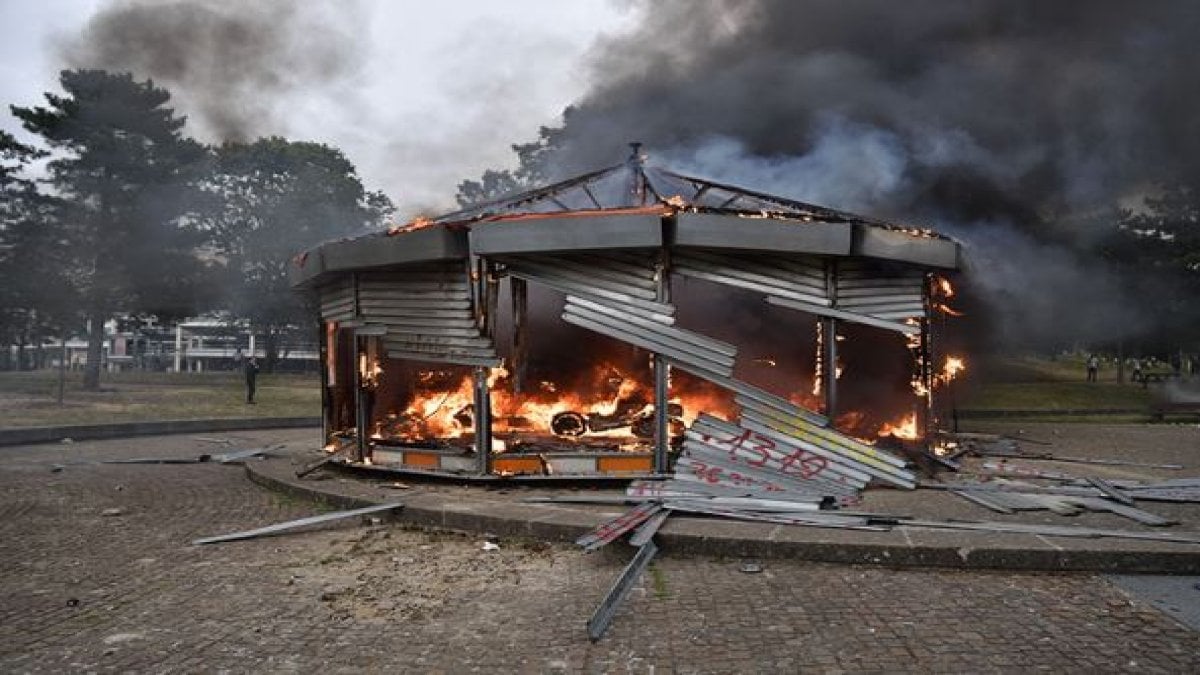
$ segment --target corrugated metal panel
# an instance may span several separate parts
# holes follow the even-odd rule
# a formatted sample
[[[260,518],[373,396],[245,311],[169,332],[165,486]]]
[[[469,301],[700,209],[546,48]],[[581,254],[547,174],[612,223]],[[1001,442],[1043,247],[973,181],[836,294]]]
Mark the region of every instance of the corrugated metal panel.
[[[793,444],[779,442],[758,434],[742,426],[727,423],[703,414],[686,433],[684,446],[691,458],[724,468],[726,476],[733,472],[740,477],[747,477],[778,489],[834,495],[852,494],[866,485],[869,477],[861,472],[843,469]]]
[[[628,262],[597,256],[595,260],[588,258],[541,259],[535,262],[524,258],[508,257],[501,259],[511,275],[541,284],[567,294],[626,310],[661,323],[670,324],[674,322],[675,309],[672,305],[656,301],[656,285],[653,266],[638,267]]]
[[[384,326],[387,332],[382,341],[390,357],[466,365],[497,366],[500,362],[492,341],[480,332],[472,311],[470,280],[462,264],[459,260],[402,271],[360,274],[358,294],[359,314],[371,323]]]
[[[672,365],[735,392],[735,401],[742,410],[741,427],[822,456],[844,468],[868,474],[877,479],[905,488],[915,488],[915,475],[904,468],[905,463],[902,459],[827,427],[828,422],[826,418],[752,386],[719,373],[668,357]]]
[[[672,255],[672,270],[683,276],[696,278],[817,305],[830,305],[830,300],[827,290],[824,269],[819,260],[785,260],[771,256],[760,256],[720,254],[691,250],[680,250]]]
[[[732,376],[737,347],[692,332],[655,322],[607,305],[568,295],[562,318],[567,322],[681,361],[709,369],[728,377]]]
[[[320,307],[320,316],[323,321],[346,321],[356,317],[355,288],[353,277],[347,276],[332,283],[321,286],[318,291]]]
[[[839,264],[836,277],[836,308],[887,320],[898,320],[923,317],[925,312],[924,294],[925,278],[921,272],[909,270],[891,270],[855,261],[848,261]]]

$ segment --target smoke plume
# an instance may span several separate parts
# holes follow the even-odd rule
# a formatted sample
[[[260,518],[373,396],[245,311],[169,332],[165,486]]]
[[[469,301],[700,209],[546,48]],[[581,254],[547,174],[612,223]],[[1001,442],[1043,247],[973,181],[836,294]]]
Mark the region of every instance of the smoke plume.
[[[305,104],[298,94],[307,99],[345,95],[345,87],[363,64],[354,36],[361,33],[361,12],[356,2],[323,3],[264,0],[237,2],[222,0],[127,0],[109,5],[93,18],[79,37],[61,46],[64,60],[75,67],[130,71],[140,78],[151,78],[170,89],[182,108],[192,114],[193,131],[212,141],[248,141],[261,135],[286,133],[283,112]]]
[[[1082,219],[1079,214],[1109,213],[1119,199],[1138,196],[1159,178],[1196,175],[1200,153],[1200,70],[1200,5],[1185,0],[1148,2],[1003,0],[856,2],[768,0],[700,3],[670,0],[641,3],[644,19],[636,32],[605,43],[594,58],[593,90],[564,114],[564,142],[554,160],[554,171],[566,174],[620,160],[620,141],[641,139],[665,165],[817,203],[950,230],[966,242],[981,295],[995,308],[1009,338],[1036,340],[1051,334],[1082,340],[1112,338],[1139,326],[1139,303],[1089,251],[1113,223]]]

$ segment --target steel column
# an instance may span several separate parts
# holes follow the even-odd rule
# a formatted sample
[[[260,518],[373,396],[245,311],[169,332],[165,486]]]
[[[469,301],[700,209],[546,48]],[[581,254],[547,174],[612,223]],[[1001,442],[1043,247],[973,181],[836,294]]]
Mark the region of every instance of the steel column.
[[[668,408],[669,404],[669,364],[663,355],[655,353],[653,359],[654,385],[654,422],[655,434],[654,471],[660,474],[668,472],[668,454],[670,443],[670,436]],[[656,301],[666,304],[670,304],[670,252],[665,246],[660,253],[660,258],[656,265]]]
[[[919,418],[921,425],[919,436],[927,447],[929,446],[930,434],[933,424],[933,349],[931,329],[932,287],[935,282],[932,274],[927,274],[923,288],[924,310],[920,320],[919,373],[925,392],[923,404],[923,413]]]
[[[837,341],[837,320],[831,317],[821,318],[822,346],[824,352],[821,356],[823,368],[822,379],[825,408],[824,413],[832,425],[837,415],[837,360],[838,356]],[[826,292],[831,304],[837,304],[837,266],[833,260],[826,263]]]
[[[491,471],[491,462],[490,458],[492,442],[491,427],[490,393],[488,389],[488,367],[476,367],[473,372],[474,382],[474,420],[475,444],[478,457],[478,466],[480,475],[489,475]]]

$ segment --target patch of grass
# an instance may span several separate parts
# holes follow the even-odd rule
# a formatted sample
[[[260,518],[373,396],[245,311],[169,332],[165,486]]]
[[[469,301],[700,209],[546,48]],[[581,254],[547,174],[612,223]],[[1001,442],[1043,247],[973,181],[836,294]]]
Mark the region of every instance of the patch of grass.
[[[1138,409],[1147,407],[1154,401],[1150,391],[1139,386],[1127,384],[1049,381],[986,383],[961,403],[961,407],[985,409],[1051,409],[1055,410],[1108,409]]]
[[[319,379],[316,375],[266,374],[259,375],[255,405],[245,404],[245,382],[239,373],[227,372],[197,373],[156,373],[150,372],[102,373],[100,392],[83,391],[80,372],[67,372],[64,403],[57,404],[58,372],[51,370],[26,372],[0,372],[0,428],[183,419],[306,416],[320,415]]]
[[[1029,419],[1069,421],[1144,422],[1148,420],[1149,409],[1158,395],[1155,388],[1145,388],[1129,381],[1119,384],[1116,364],[1111,362],[1102,363],[1097,382],[1087,383],[1084,357],[1060,358],[1015,357],[988,360],[974,373],[970,385],[960,392],[958,408],[971,410],[1098,411],[1095,415],[1063,415],[1052,418],[1039,415]],[[1129,412],[1104,414],[1104,410],[1135,411],[1146,410],[1146,414]]]
[[[671,596],[668,591],[665,574],[660,568],[653,564],[647,568],[651,577],[655,599],[667,599]]]

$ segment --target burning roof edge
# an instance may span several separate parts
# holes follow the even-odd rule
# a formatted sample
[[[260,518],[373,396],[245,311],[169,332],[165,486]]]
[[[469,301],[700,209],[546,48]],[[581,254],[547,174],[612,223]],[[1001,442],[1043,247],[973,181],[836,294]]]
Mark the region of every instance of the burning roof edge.
[[[933,230],[888,222],[645,165],[644,158],[636,144],[633,155],[625,162],[539,188],[489,201],[433,218],[419,218],[386,231],[321,244],[297,256],[292,267],[293,286],[312,286],[323,274],[379,268],[425,261],[466,258],[473,253],[552,252],[654,247],[665,245],[876,258],[944,269],[959,268],[960,247],[956,241]]]

